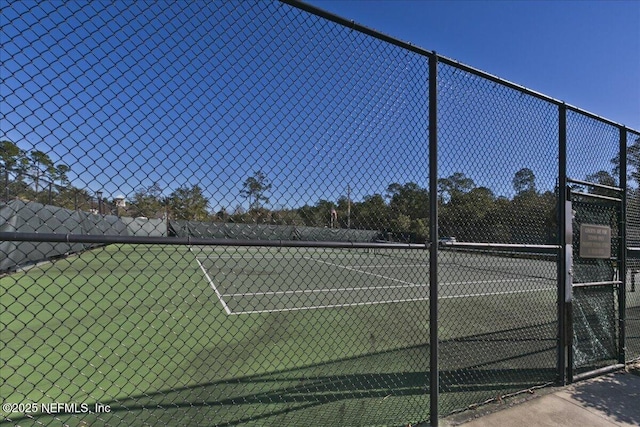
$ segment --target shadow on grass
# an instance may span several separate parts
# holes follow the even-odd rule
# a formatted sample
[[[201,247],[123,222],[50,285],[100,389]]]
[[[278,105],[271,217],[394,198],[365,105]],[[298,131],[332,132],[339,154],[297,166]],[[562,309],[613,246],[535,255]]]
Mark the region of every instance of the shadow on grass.
[[[110,425],[124,422],[128,425],[175,425],[178,418],[180,425],[206,425],[229,426],[245,424],[266,425],[400,425],[427,420],[429,415],[429,346],[425,344],[373,353],[284,370],[200,383],[148,393],[103,403],[110,406],[112,412],[105,414],[68,415],[79,425]],[[555,381],[555,322],[542,324],[442,341],[439,348],[440,357],[441,415],[495,397]],[[35,421],[47,424],[52,416],[37,416]],[[74,425],[58,415],[56,419]]]

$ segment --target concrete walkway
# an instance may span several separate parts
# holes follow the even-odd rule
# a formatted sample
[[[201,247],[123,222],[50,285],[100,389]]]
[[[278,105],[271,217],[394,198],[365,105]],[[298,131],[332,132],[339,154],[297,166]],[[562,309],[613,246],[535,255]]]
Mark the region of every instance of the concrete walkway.
[[[500,403],[486,405],[475,411],[468,411],[442,420],[440,425],[449,426],[479,427],[512,426],[522,427],[553,426],[605,427],[610,426],[640,426],[640,376],[621,371],[573,384],[565,387],[540,390],[523,398],[508,399]]]

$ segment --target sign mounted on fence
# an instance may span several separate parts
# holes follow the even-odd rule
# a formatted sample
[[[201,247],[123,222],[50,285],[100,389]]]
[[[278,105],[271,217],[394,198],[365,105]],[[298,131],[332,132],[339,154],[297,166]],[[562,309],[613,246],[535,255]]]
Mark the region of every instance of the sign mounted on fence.
[[[611,257],[611,227],[609,226],[586,224],[581,224],[580,229],[580,258],[586,258],[607,259]]]

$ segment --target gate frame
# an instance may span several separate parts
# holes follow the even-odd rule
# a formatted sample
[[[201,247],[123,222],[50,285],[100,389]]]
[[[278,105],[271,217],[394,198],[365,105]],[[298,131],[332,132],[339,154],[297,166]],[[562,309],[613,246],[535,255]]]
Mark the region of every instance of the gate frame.
[[[568,235],[567,244],[563,248],[564,254],[563,258],[567,260],[565,267],[567,298],[565,302],[565,318],[566,326],[564,330],[566,334],[564,338],[567,347],[566,369],[568,382],[571,383],[612,371],[624,368],[625,359],[624,350],[625,309],[626,305],[624,295],[626,291],[625,278],[620,279],[620,274],[626,274],[625,260],[626,256],[626,248],[623,244],[626,228],[624,222],[624,203],[626,191],[621,188],[598,184],[567,178],[567,182],[597,188],[615,191],[620,194],[620,198],[599,195],[574,191],[570,187],[566,187],[567,203],[567,209],[571,214],[572,208],[571,195],[618,203],[618,212],[616,220],[618,224],[618,236],[614,237],[618,239],[618,252],[615,256],[618,277],[612,277],[611,281],[605,282],[583,283],[574,285],[572,272],[573,268],[573,237]],[[617,336],[618,340],[616,354],[618,363],[578,374],[574,374],[573,359],[573,289],[591,286],[596,284],[615,287],[613,291],[617,290],[618,303],[617,310]],[[565,215],[565,226],[568,234],[573,232],[573,214]]]
[[[558,371],[558,384],[563,385],[624,368],[626,360],[626,289],[627,225],[626,220],[627,198],[627,130],[625,126],[619,126],[619,169],[620,183],[619,188],[567,178],[567,131],[566,119],[567,107],[564,103],[559,106],[559,180],[558,209],[560,250],[558,256],[558,345],[557,349]],[[611,285],[618,287],[618,338],[617,359],[618,363],[576,375],[573,368],[573,309],[572,304],[573,290],[573,218],[571,204],[571,190],[568,183],[572,183],[615,191],[620,194],[620,199],[590,194],[578,193],[585,196],[619,202],[620,208],[618,216],[619,236],[618,252],[616,256],[618,276],[617,283]]]

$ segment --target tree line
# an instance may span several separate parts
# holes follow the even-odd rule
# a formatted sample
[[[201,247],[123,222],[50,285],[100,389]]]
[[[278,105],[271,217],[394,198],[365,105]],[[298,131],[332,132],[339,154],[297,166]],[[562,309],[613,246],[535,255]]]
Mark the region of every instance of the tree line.
[[[100,213],[115,213],[133,216],[198,221],[288,225],[379,230],[390,240],[409,242],[425,242],[429,235],[429,190],[414,182],[390,183],[384,192],[366,195],[356,202],[346,195],[334,200],[319,199],[316,203],[294,208],[270,209],[270,195],[273,185],[263,171],[258,170],[241,183],[238,195],[246,200],[245,208],[240,204],[233,209],[223,208],[216,211],[211,211],[211,203],[199,185],[181,186],[166,196],[158,183],[144,188],[139,188],[129,200],[126,212],[113,211],[113,201],[105,199],[101,201],[110,208]],[[523,168],[514,174],[511,184],[514,196],[510,197],[496,195],[490,188],[477,185],[471,177],[459,172],[438,180],[437,200],[440,236],[453,236],[462,241],[521,243],[552,243],[557,241],[557,189],[542,191],[538,189],[534,170]],[[45,153],[36,150],[25,152],[9,141],[0,141],[0,171],[4,177],[5,193],[15,197],[47,203],[71,209],[95,210],[95,200],[86,190],[75,188],[66,177],[71,168],[61,163],[56,165]],[[640,138],[628,148],[629,182],[637,184],[628,188],[628,206],[637,206],[640,195]],[[611,160],[612,171],[601,170],[587,176],[586,181],[616,187],[619,170],[617,157]],[[599,188],[575,188],[604,195],[610,195],[611,190]]]
[[[52,201],[55,194],[57,205],[64,204],[64,200],[70,191],[70,183],[67,175],[71,169],[68,165],[61,163],[55,164],[47,154],[39,150],[26,151],[21,149],[15,144],[9,141],[4,140],[0,142],[0,179],[3,183],[3,191],[0,195],[3,199],[18,198],[46,203]],[[76,189],[81,194],[81,198],[88,197],[82,190]]]
[[[239,194],[247,200],[249,208],[236,207],[232,212],[222,208],[216,212],[208,212],[209,203],[198,186],[179,189],[167,198],[159,198],[160,188],[156,186],[136,193],[131,203],[148,216],[166,206],[171,218],[201,221],[306,226],[379,230],[388,240],[404,242],[424,242],[428,240],[430,223],[429,190],[413,182],[389,184],[385,192],[366,195],[358,202],[343,196],[334,201],[323,199],[295,208],[268,209],[271,184],[262,171],[256,171],[254,175],[247,178],[242,185]],[[537,188],[535,174],[530,168],[521,168],[512,179],[514,194],[511,198],[496,195],[491,189],[476,185],[473,179],[460,172],[438,180],[437,202],[439,211],[439,233],[443,236],[454,236],[461,241],[495,242],[533,244],[555,243],[557,239],[557,189],[541,191]],[[618,185],[611,172],[599,171],[586,177],[587,181],[610,186]],[[596,188],[584,189],[574,185],[574,189],[607,195],[610,190]],[[629,203],[637,203],[639,191],[629,189]]]

